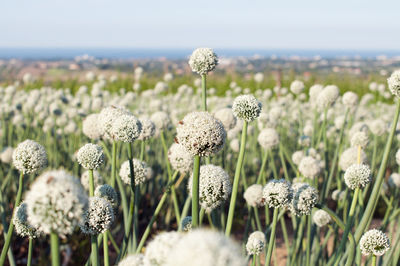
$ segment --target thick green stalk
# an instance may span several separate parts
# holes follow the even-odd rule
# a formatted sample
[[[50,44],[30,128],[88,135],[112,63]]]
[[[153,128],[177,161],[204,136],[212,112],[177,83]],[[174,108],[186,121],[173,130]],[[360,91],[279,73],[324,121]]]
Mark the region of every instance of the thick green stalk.
[[[248,122],[244,120],[243,126],[240,147],[239,155],[236,167],[235,172],[233,187],[230,203],[229,208],[228,217],[225,234],[227,236],[229,236],[232,228],[234,214],[237,195],[238,191],[240,175],[243,164],[244,159],[246,142],[247,130]]]
[[[375,266],[377,265],[377,256],[373,255],[372,258],[372,264],[370,265]]]
[[[272,252],[273,250],[275,240],[276,228],[277,221],[278,215],[278,208],[274,208],[273,217],[272,229],[271,232],[269,241],[267,254],[266,256],[265,265],[270,265],[271,263]]]
[[[31,266],[32,264],[32,258],[33,242],[33,238],[29,238],[28,254],[27,262],[27,266]]]
[[[99,263],[98,258],[99,260],[98,252],[97,235],[91,235],[91,261],[92,265],[99,265]],[[94,184],[93,169],[89,169],[89,196],[92,197],[94,196]]]
[[[269,153],[265,151],[264,150],[264,155],[263,155],[261,167],[258,175],[256,183],[259,184],[261,184],[263,175],[264,175],[264,172],[268,156]]]
[[[106,231],[107,232],[103,233],[103,245],[104,261],[104,266],[109,266],[109,258],[108,241],[108,233],[110,232]]]
[[[8,250],[9,249],[13,233],[14,225],[15,224],[11,221],[8,229],[7,234],[3,248],[1,254],[0,261],[0,265],[4,265]],[[23,187],[23,179],[24,175],[21,171],[19,179],[18,190],[14,206],[14,209],[19,206],[21,199]]]
[[[311,215],[308,215],[307,220],[307,235],[306,258],[306,265],[309,266],[310,266],[311,250],[312,246],[311,231],[312,224]]]
[[[53,232],[52,231],[50,235],[51,249],[51,256],[52,266],[60,266],[59,248],[59,239],[57,234]]]
[[[114,140],[112,143],[112,159],[111,164],[112,162],[111,169],[111,185],[114,189],[115,185],[116,177],[116,156],[117,144]]]
[[[200,157],[201,156],[197,155],[194,158],[193,174],[192,189],[192,224],[193,228],[195,228],[199,226],[199,185],[200,165]]]
[[[202,82],[202,107],[203,111],[207,111],[207,94],[206,77],[207,77],[206,74],[202,74],[201,76]]]
[[[380,192],[384,178],[389,155],[391,148],[398,120],[400,111],[400,101],[397,101],[397,104],[394,118],[392,122],[390,133],[386,144],[383,156],[375,183],[363,215],[361,220],[356,230],[354,236],[357,244],[364,232],[364,231],[369,225],[372,219],[373,214],[376,208]]]
[[[88,170],[89,174],[89,196],[92,197],[94,196],[94,181],[93,170],[91,169]]]

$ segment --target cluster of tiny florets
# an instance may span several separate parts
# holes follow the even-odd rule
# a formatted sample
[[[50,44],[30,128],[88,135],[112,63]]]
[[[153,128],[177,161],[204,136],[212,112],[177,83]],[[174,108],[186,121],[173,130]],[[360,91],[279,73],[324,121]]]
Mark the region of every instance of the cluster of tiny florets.
[[[149,139],[155,135],[156,131],[156,126],[150,119],[144,118],[139,119],[139,120],[141,124],[142,128],[141,132],[138,138],[140,140],[144,141]]]
[[[289,181],[282,179],[279,180],[272,180],[270,181],[264,186],[263,191],[263,198],[266,204],[267,205],[271,208],[284,208],[288,206],[292,200],[293,196],[293,190]]]
[[[234,128],[236,124],[237,121],[235,116],[234,115],[231,108],[224,108],[222,109],[221,109],[216,112],[215,113],[215,118],[220,120],[222,123],[226,131],[227,131]]]
[[[321,171],[321,169],[319,161],[311,156],[307,156],[301,159],[298,169],[299,171],[304,177],[311,178],[311,179],[317,177]]]
[[[134,116],[130,114],[126,114],[120,116],[114,120],[110,129],[110,133],[112,137],[114,140],[123,142],[127,143],[132,142],[137,139],[140,135],[142,130],[142,125],[140,121]]]
[[[135,185],[139,185],[143,183],[147,180],[147,171],[148,171],[146,163],[138,159],[134,159],[132,160],[133,166],[133,172],[135,181]],[[129,160],[127,161],[126,161],[121,165],[119,174],[121,178],[124,183],[130,185],[131,183],[131,173],[130,164]]]
[[[12,157],[14,167],[21,172],[25,174],[29,174],[34,173],[38,171],[47,166],[47,154],[43,146],[36,142],[32,140],[26,140],[21,143],[14,149]]]
[[[400,174],[398,173],[394,173],[392,174],[391,174],[388,180],[388,184],[393,187],[398,188],[400,188]]]
[[[363,234],[363,235],[360,240],[360,248],[363,255],[368,256],[368,255],[381,256],[385,254],[389,249],[390,247],[390,243],[389,239],[386,234],[379,230],[375,229],[372,229]]]
[[[265,149],[272,149],[277,147],[279,143],[279,136],[275,129],[271,128],[265,128],[267,129],[263,129],[259,134],[257,139],[260,146],[264,148]]]
[[[262,108],[262,104],[252,95],[243,95],[236,97],[236,98],[233,103],[232,107],[232,111],[235,116],[239,119],[249,122],[250,122],[254,120],[259,117]]]
[[[340,155],[339,164],[340,168],[344,171],[353,164],[357,164],[358,162],[358,148],[356,147],[352,147],[347,149]],[[367,162],[367,158],[365,153],[362,149],[361,152],[360,163],[362,164]]]
[[[145,252],[145,256],[151,264],[149,265],[160,266],[165,265],[167,258],[175,247],[184,234],[172,231],[170,232],[163,232],[159,234],[151,241],[149,243],[146,248]]]
[[[316,211],[315,211],[312,217],[313,221],[318,227],[322,227],[330,223],[332,220],[331,216],[325,211],[323,210],[318,210]]]
[[[215,69],[215,68],[218,64],[218,58],[217,56],[211,48],[196,48],[198,49],[194,50],[189,60],[189,64],[193,72],[203,75]]]
[[[88,170],[98,169],[104,162],[104,155],[102,147],[96,144],[93,144],[89,143],[84,145],[84,146],[80,148],[77,154],[77,160],[80,165],[84,168]]]
[[[246,189],[243,196],[249,206],[256,207],[258,207],[264,205],[265,203],[263,200],[263,189],[262,185],[258,184],[253,184]]]
[[[112,129],[115,120],[117,120],[120,116],[125,115],[130,115],[129,111],[121,107],[112,106],[108,106],[110,107],[103,108],[99,114],[97,120],[98,118],[98,127],[101,134],[104,139],[113,140]]]
[[[27,203],[23,202],[15,209],[13,218],[13,222],[15,230],[18,235],[22,237],[36,238],[40,236],[41,233],[34,227],[28,222],[27,207]]]
[[[104,198],[98,197],[89,197],[89,205],[87,209],[83,215],[83,221],[80,225],[82,232],[86,234],[95,235],[103,233],[109,229],[114,220],[114,211],[112,206],[110,202]]]
[[[88,191],[90,190],[89,185],[89,170],[87,170],[81,174],[81,183],[87,192]],[[96,187],[104,183],[104,180],[100,173],[94,169],[93,174],[94,187]]]
[[[118,266],[146,266],[150,265],[150,264],[147,259],[143,254],[135,254],[133,255],[129,255],[118,263]]]
[[[191,154],[205,157],[216,153],[224,147],[226,136],[226,132],[221,122],[213,117],[212,115],[207,112],[192,112],[185,116],[183,120],[179,122],[177,129],[177,134],[176,141],[180,144]]]
[[[227,200],[231,192],[232,187],[229,176],[221,167],[209,164],[211,165],[204,165],[200,167],[200,175],[199,180],[200,184],[199,191],[199,198],[200,204],[207,212],[211,211],[222,204],[223,202]],[[190,194],[192,194],[192,183],[193,175],[189,181],[188,186]]]
[[[304,84],[303,82],[298,80],[295,80],[291,83],[290,88],[291,92],[294,94],[299,95],[302,91],[303,93],[304,88]]]
[[[111,205],[115,210],[118,206],[119,200],[118,195],[114,188],[107,184],[102,185],[98,186],[97,186],[94,192],[94,196],[97,197],[103,198],[110,202]]]
[[[83,120],[82,125],[82,132],[89,138],[93,140],[97,140],[101,138],[102,137],[102,133],[100,128],[99,127],[99,119],[98,121],[99,114],[90,114]]]
[[[182,173],[186,173],[191,171],[193,167],[193,156],[182,146],[180,144],[174,143],[174,145],[173,143],[168,151],[168,156],[169,162],[170,162],[173,169]]]
[[[391,93],[397,97],[400,97],[400,70],[397,70],[392,73],[392,75],[388,78],[387,82],[388,80],[389,91],[390,89]]]
[[[184,232],[190,232],[192,229],[192,216],[186,216],[186,217],[182,219],[181,223],[181,227]]]
[[[306,183],[295,183],[292,185],[293,191],[293,199],[291,205],[290,203],[290,208],[291,212],[297,216],[305,215],[309,215],[310,214],[313,207],[314,207],[318,200],[318,192],[317,190]]]
[[[263,232],[260,231],[256,231],[251,234],[250,235],[248,239],[246,244],[246,248],[248,255],[259,255],[263,250],[266,242],[265,235]]]
[[[344,179],[346,184],[349,188],[353,190],[357,188],[362,188],[372,181],[371,176],[371,171],[368,165],[362,164],[354,164],[349,167],[346,170],[344,175]]]
[[[359,132],[354,133],[351,138],[351,146],[355,147],[359,147],[364,148],[366,147],[369,141],[368,135],[363,131],[359,131]]]

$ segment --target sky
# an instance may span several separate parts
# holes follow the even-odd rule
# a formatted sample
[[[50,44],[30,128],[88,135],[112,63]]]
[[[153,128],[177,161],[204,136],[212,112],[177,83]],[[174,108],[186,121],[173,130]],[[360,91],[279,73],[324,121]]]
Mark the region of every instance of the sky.
[[[205,47],[239,49],[339,49],[374,50],[400,50],[400,1],[396,0],[299,0],[295,1],[291,0],[205,0],[199,1],[185,0],[144,0],[140,1],[130,0],[15,0],[0,2],[0,47],[69,48],[89,47],[94,48],[144,48],[171,49]]]

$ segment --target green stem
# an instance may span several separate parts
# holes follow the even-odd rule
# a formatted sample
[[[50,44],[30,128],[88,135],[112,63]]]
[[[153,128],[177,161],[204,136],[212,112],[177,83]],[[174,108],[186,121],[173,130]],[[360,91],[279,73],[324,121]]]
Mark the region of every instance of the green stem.
[[[370,265],[375,266],[377,265],[377,258],[374,254],[372,257],[372,264]]]
[[[114,140],[112,143],[112,157],[111,174],[111,185],[114,189],[115,186],[116,176],[116,154],[117,144]]]
[[[14,227],[14,223],[11,221],[8,229],[6,238],[5,243],[2,250],[0,260],[0,265],[4,265],[8,250],[9,249],[13,233]],[[23,187],[23,179],[24,175],[21,171],[19,179],[18,190],[14,206],[14,209],[19,206],[21,199]]]
[[[207,111],[207,92],[206,79],[207,81],[206,76],[207,78],[206,74],[202,74],[201,76],[202,82],[202,107],[203,111]]]
[[[230,203],[229,208],[228,217],[225,234],[227,236],[229,236],[232,228],[233,219],[234,215],[236,200],[238,191],[240,175],[244,159],[246,142],[247,130],[248,122],[244,120],[243,126],[240,147],[239,155],[236,167],[235,172],[233,187]]]
[[[257,256],[258,255],[254,254],[252,260],[252,266],[255,266],[256,264]]]
[[[51,247],[51,256],[52,266],[60,266],[59,248],[59,239],[57,234],[53,232],[52,231],[50,235]]]
[[[91,235],[91,264],[92,266],[96,266],[100,265],[99,262],[98,246],[97,239],[97,235]]]
[[[92,197],[94,196],[94,182],[93,169],[90,169],[88,170],[89,174],[89,196]]]
[[[193,174],[192,185],[192,227],[195,228],[199,226],[199,185],[200,165],[200,157],[201,156],[197,155],[194,158]]]
[[[107,232],[103,233],[103,245],[104,261],[104,266],[109,266],[109,258],[108,241],[108,233],[110,232],[106,231]]]
[[[31,266],[32,264],[32,258],[33,242],[33,238],[29,238],[28,256],[27,261],[27,266]]]
[[[266,256],[265,265],[270,265],[271,263],[272,252],[273,250],[275,240],[276,228],[277,221],[278,215],[278,208],[274,208],[273,217],[272,229],[271,232],[269,241],[267,254]]]

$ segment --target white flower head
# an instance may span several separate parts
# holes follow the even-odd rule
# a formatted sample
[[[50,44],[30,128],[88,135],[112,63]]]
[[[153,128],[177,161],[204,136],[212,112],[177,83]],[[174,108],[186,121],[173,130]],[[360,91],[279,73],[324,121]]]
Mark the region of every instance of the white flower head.
[[[110,202],[104,198],[98,197],[89,197],[89,206],[85,211],[83,215],[83,220],[80,226],[82,232],[86,234],[95,235],[106,232],[108,230],[109,230],[114,220],[114,211],[112,206]]]
[[[347,149],[340,155],[339,162],[339,164],[340,168],[344,171],[353,164],[357,164],[358,156],[358,148],[356,147],[352,147]],[[366,153],[362,150],[361,149],[361,154],[360,163],[362,164],[367,162],[367,160]]]
[[[98,120],[99,114],[90,114],[83,120],[82,125],[82,130],[84,135],[85,135],[92,140],[97,140],[101,138],[102,137],[102,133],[100,128],[99,127],[99,122]]]
[[[146,140],[147,140],[154,136],[156,132],[156,127],[154,123],[149,119],[143,118],[139,119],[139,120],[142,126],[142,129],[140,135],[138,139],[143,141]]]
[[[310,214],[313,207],[314,207],[318,200],[318,192],[317,190],[306,183],[295,183],[292,185],[293,191],[293,197],[292,202],[290,205],[290,209],[293,214],[297,216],[308,215]]]
[[[233,114],[239,119],[244,120],[248,122],[250,122],[254,120],[259,117],[262,108],[262,104],[252,95],[249,94],[245,95],[241,95],[237,97],[236,98],[233,103],[232,108]]]
[[[103,184],[105,185],[101,185],[97,186],[94,192],[94,196],[97,197],[103,198],[110,202],[111,206],[115,209],[119,208],[118,207],[119,201],[118,195],[114,188],[107,184]]]
[[[21,172],[25,174],[29,174],[34,173],[42,169],[47,166],[47,154],[43,146],[36,142],[31,140],[26,140],[22,142],[14,149],[12,157],[14,167]]]
[[[263,198],[265,202],[265,204],[269,206],[269,208],[284,208],[288,206],[292,200],[293,198],[293,190],[290,183],[284,179],[276,180],[275,179],[268,182],[263,189]]]
[[[133,255],[129,255],[122,260],[118,263],[118,266],[144,266],[150,265],[150,264],[147,259],[143,254],[135,254]]]
[[[179,144],[175,143],[173,143],[168,151],[168,156],[169,162],[170,162],[173,169],[180,172],[181,173],[187,173],[191,171],[193,167],[193,157],[184,147]]]
[[[357,188],[362,188],[364,187],[372,181],[371,176],[371,171],[368,165],[362,164],[354,164],[349,167],[346,170],[344,175],[344,179],[346,184],[349,188],[353,190]]]
[[[135,185],[139,185],[143,183],[147,180],[147,171],[148,171],[146,163],[137,159],[133,159],[133,172],[135,181]],[[121,165],[119,174],[121,178],[124,183],[130,185],[131,183],[131,172],[129,160],[127,161],[126,161]]]
[[[151,264],[149,265],[157,266],[161,266],[165,265],[168,257],[179,241],[183,237],[182,233],[172,231],[170,232],[163,232],[155,236],[155,238],[151,241],[149,243],[146,248],[145,252],[145,256]]]
[[[331,216],[325,211],[320,209],[320,210],[315,211],[312,217],[313,221],[318,227],[322,227],[330,223],[332,220]]]
[[[18,235],[22,237],[36,238],[40,236],[41,232],[36,229],[38,228],[33,227],[28,221],[27,209],[27,205],[24,201],[15,209],[13,218],[13,222],[15,230]]]
[[[192,216],[186,216],[186,217],[182,219],[181,223],[181,227],[184,232],[190,232],[192,229]]]
[[[119,141],[121,141],[127,143],[132,142],[137,139],[140,135],[142,130],[142,125],[140,121],[134,116],[129,114],[125,114],[120,116],[113,121],[110,131],[110,134],[114,140]]]
[[[88,143],[83,146],[78,150],[77,155],[77,160],[80,165],[84,168],[88,170],[98,169],[104,162],[104,154],[101,146],[100,146],[96,144]]]
[[[194,50],[189,60],[189,64],[193,72],[195,72],[201,75],[207,74],[209,72],[213,71],[218,64],[218,58],[217,56],[211,48],[196,48],[198,49]]]
[[[102,109],[97,119],[98,119],[98,126],[101,133],[104,139],[113,140],[112,132],[111,131],[114,121],[123,115],[130,115],[131,113],[127,110],[121,107],[111,106]]]
[[[257,140],[261,147],[265,149],[272,149],[277,147],[279,143],[279,136],[275,129],[271,128],[265,128],[267,129],[263,129],[259,134]]]
[[[237,121],[235,116],[234,115],[231,108],[223,108],[214,113],[215,118],[220,120],[222,123],[226,131],[230,131],[229,130],[234,128],[236,124]]]
[[[372,255],[377,256],[381,256],[385,254],[389,249],[390,247],[390,243],[389,239],[386,234],[379,230],[375,229],[372,229],[363,234],[363,235],[360,240],[360,244],[361,253],[366,256]]]
[[[367,145],[369,141],[368,135],[363,131],[359,131],[359,132],[354,133],[351,138],[351,146],[356,147],[360,146],[361,148],[365,148]]]
[[[265,202],[263,200],[263,189],[262,185],[258,184],[252,184],[254,185],[250,185],[245,191],[243,196],[249,206],[255,207],[259,207],[260,206],[265,205]]]
[[[387,82],[388,80],[389,91],[390,89],[391,93],[397,97],[400,97],[400,70],[397,70],[392,73],[392,75],[388,78]]]
[[[256,231],[249,235],[246,245],[246,248],[248,255],[258,255],[264,250],[265,242],[266,242],[265,235],[263,232],[259,231]]]
[[[344,92],[342,99],[343,105],[348,108],[353,109],[357,106],[358,102],[358,95],[353,92],[349,91],[345,93]]]
[[[291,92],[296,95],[298,95],[304,91],[304,84],[303,82],[298,80],[295,80],[291,83],[290,88]]]
[[[86,191],[89,191],[89,170],[86,170],[86,171],[82,173],[81,178],[81,183],[83,187],[84,187]],[[93,171],[93,176],[94,186],[96,187],[104,183],[104,180],[100,173],[96,170]]]
[[[400,188],[400,174],[398,173],[395,173],[391,174],[388,180],[388,182],[391,187]]]
[[[316,159],[311,156],[307,156],[301,159],[298,169],[299,171],[304,177],[306,177],[312,179],[316,177],[320,174],[321,170],[319,160]]]

